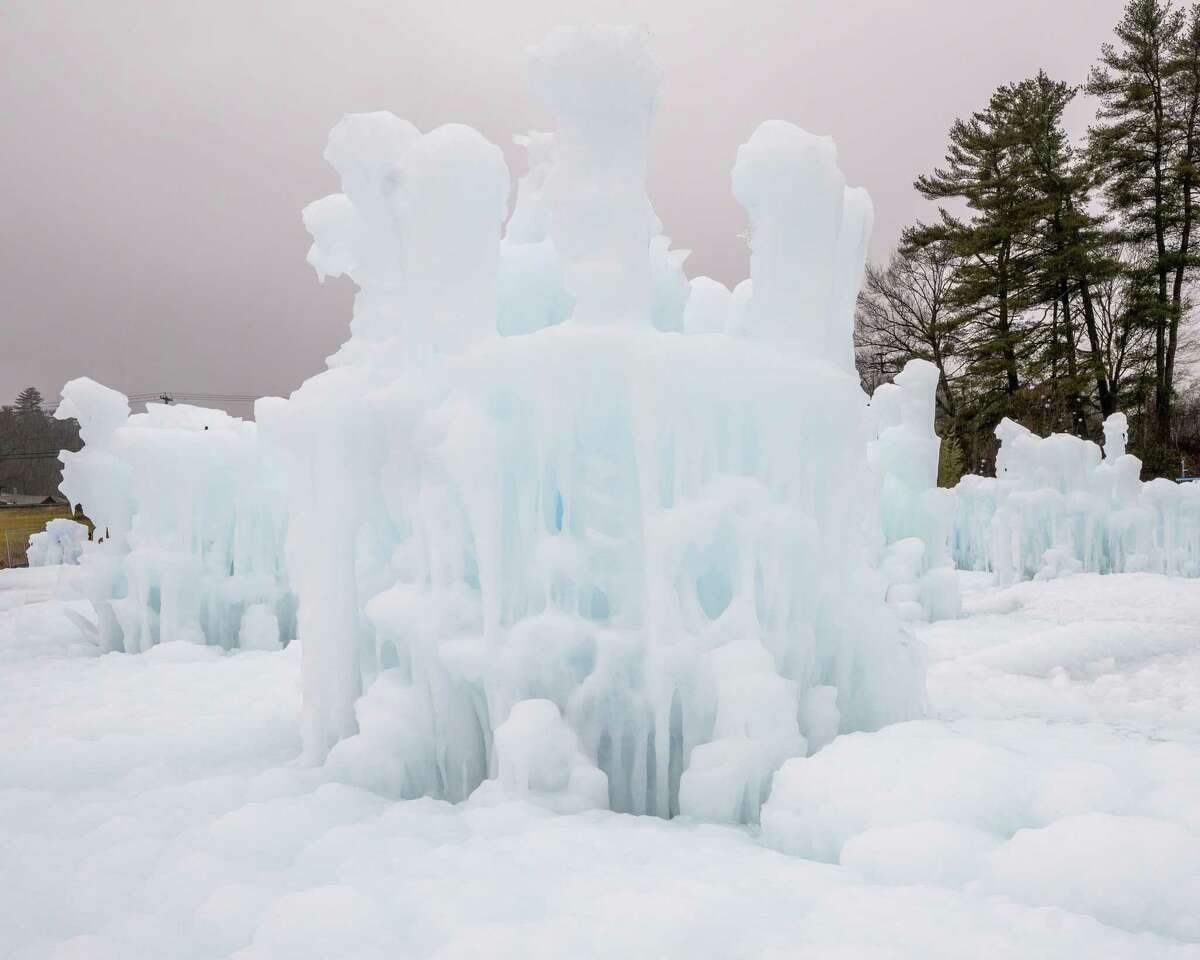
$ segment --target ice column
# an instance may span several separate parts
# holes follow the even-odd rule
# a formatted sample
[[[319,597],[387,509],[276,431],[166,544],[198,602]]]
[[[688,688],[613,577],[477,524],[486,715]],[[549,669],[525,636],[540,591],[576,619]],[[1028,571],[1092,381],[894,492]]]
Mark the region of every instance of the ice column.
[[[936,485],[941,440],[935,434],[935,403],[939,374],[935,365],[922,359],[910,360],[892,383],[879,386],[871,400],[871,409],[877,420],[877,439],[870,445],[869,459],[881,478],[881,523],[886,545],[882,568],[889,581],[888,599],[904,613],[929,619],[955,618],[961,611],[957,583],[947,549],[953,523],[954,495]]]
[[[645,189],[647,140],[661,72],[650,55],[645,30],[631,27],[563,27],[553,30],[543,43],[531,50],[532,85],[536,95],[551,109],[557,120],[557,161],[544,186],[549,208],[549,233],[563,262],[567,289],[575,298],[574,320],[579,324],[647,324],[651,299],[649,241],[659,228]]]
[[[83,446],[79,452],[62,451],[59,456],[64,466],[61,492],[74,504],[83,504],[97,529],[97,536],[110,540],[114,550],[125,551],[134,507],[131,492],[132,478],[129,466],[113,450],[116,431],[128,421],[130,408],[125,395],[82,376],[69,382],[61,390],[62,399],[55,411],[56,419],[77,419]]]
[[[514,209],[506,225],[504,238],[501,245],[497,300],[497,328],[505,336],[531,333],[563,322],[573,310],[573,302],[564,284],[562,263],[548,234],[548,213],[544,192],[546,182],[554,168],[556,147],[554,133],[532,132],[527,135],[514,137],[514,141],[525,149],[528,159],[528,172],[518,182]]]
[[[302,213],[304,225],[314,239],[307,258],[322,281],[327,276],[349,276],[359,288],[355,301],[351,330],[354,337],[364,341],[380,341],[396,333],[403,304],[401,236],[392,202],[399,185],[399,163],[407,149],[421,137],[414,125],[388,112],[347,115],[331,130],[323,157],[340,175],[343,191],[309,204]]]
[[[422,360],[435,352],[454,353],[494,332],[500,230],[506,211],[509,176],[500,150],[469,127],[450,123],[422,136],[412,124],[387,112],[348,115],[331,130],[325,156],[341,177],[343,192],[312,203],[304,211],[303,220],[314,241],[307,258],[321,277],[348,275],[359,287],[351,330],[359,349],[344,351],[338,363],[354,362],[368,343],[391,340],[396,344],[390,353],[402,361]]]
[[[873,216],[870,200],[865,191],[848,189],[837,163],[836,147],[831,138],[815,136],[787,122],[775,120],[762,123],[748,142],[739,148],[733,174],[733,192],[750,216],[753,289],[747,320],[747,335],[797,352],[802,347],[846,369],[853,368],[847,344]]]
[[[1122,413],[1114,413],[1105,420],[1103,426],[1104,441],[1103,452],[1104,461],[1114,461],[1125,455],[1128,435],[1128,428],[1126,416]]]
[[[403,156],[400,168],[402,187],[395,200],[403,235],[404,279],[410,298],[406,308],[411,357],[426,358],[430,353],[455,354],[496,333],[496,289],[501,231],[511,181],[501,150],[470,127],[449,123],[420,138]]]
[[[291,519],[286,550],[299,604],[297,620],[304,661],[303,735],[307,757],[320,761],[334,743],[357,732],[354,703],[362,691],[363,651],[370,649],[370,625],[361,613],[362,594],[379,575],[383,561],[370,555],[369,545],[385,542],[389,530],[380,517],[387,492],[381,486],[390,437],[404,429],[379,404],[377,393],[396,386],[413,366],[432,371],[439,358],[463,353],[496,333],[499,247],[510,182],[501,151],[471,128],[451,123],[421,136],[412,125],[387,113],[350,115],[334,128],[326,155],[342,177],[343,193],[310,206],[304,215],[315,241],[309,258],[320,274],[344,272],[360,285],[351,339],[331,362],[332,369],[308,381],[285,402],[261,400],[255,412],[285,465]]]

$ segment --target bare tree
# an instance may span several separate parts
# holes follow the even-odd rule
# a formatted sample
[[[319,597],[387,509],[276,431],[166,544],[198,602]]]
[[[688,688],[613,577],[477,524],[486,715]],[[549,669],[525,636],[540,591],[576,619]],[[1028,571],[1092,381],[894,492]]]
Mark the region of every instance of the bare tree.
[[[868,264],[857,306],[855,332],[855,346],[862,378],[869,389],[894,376],[910,358],[922,358],[934,363],[939,372],[938,403],[941,413],[952,420],[959,414],[952,383],[957,374],[960,355],[958,336],[964,318],[952,308],[950,301],[959,262],[937,243],[920,247],[904,246],[893,254],[886,267]]]

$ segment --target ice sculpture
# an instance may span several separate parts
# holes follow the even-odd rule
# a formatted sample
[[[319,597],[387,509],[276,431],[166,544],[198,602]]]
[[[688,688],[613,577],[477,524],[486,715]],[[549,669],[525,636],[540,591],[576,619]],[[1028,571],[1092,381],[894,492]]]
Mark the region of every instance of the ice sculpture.
[[[881,529],[886,546],[881,568],[889,582],[888,598],[907,618],[946,619],[958,617],[961,609],[957,580],[948,548],[954,510],[953,494],[937,485],[940,441],[935,432],[935,398],[939,375],[935,365],[923,359],[911,359],[891,384],[881,384],[872,395],[871,410],[876,420],[877,438],[870,444],[868,458],[882,478],[881,507]]]
[[[507,181],[496,148],[461,127],[417,135],[390,114],[349,118],[335,129],[328,152],[346,192],[313,205],[304,214],[315,240],[310,259],[323,273],[347,272],[360,287],[351,338],[323,372],[284,400],[259,401],[263,443],[278,451],[289,496],[288,571],[300,605],[306,751],[340,774],[397,795],[464,799],[491,776],[518,792],[545,795],[576,768],[563,760],[544,781],[521,774],[544,763],[517,744],[540,743],[603,773],[606,806],[633,812],[753,821],[779,762],[824,743],[835,731],[872,728],[920,710],[922,676],[907,637],[882,601],[883,586],[867,566],[863,507],[878,496],[866,465],[866,404],[849,362],[853,295],[865,253],[870,207],[863,193],[845,189],[832,142],[779,122],[764,124],[739,152],[733,180],[753,227],[753,295],[685,280],[645,193],[646,144],[659,75],[640,30],[611,28],[557,29],[532,54],[534,91],[552,109],[558,129],[526,138],[531,165],[503,238],[500,217]],[[387,270],[359,271],[378,235],[392,245]],[[593,803],[597,777],[583,772],[587,787],[567,794]],[[452,193],[437,193],[446,169],[454,170]],[[340,146],[351,128],[360,154]],[[379,182],[353,182],[371,170]]]
[[[280,502],[274,472],[257,444],[256,425],[229,416],[222,411],[184,405],[149,404],[146,413],[131,415],[126,397],[83,377],[67,383],[55,415],[79,420],[84,447],[78,452],[64,451],[62,491],[72,503],[85,505],[98,542],[80,557],[79,584],[94,606],[96,641],[102,651],[141,652],[163,641],[186,640],[231,648],[238,645],[246,615],[273,623],[276,638],[292,636],[294,607],[282,562],[282,538],[287,519]]]
[[[1141,461],[1125,452],[1128,428],[1125,416],[1117,412],[1104,421],[1105,448],[1066,433],[1041,438],[1007,418],[995,430],[1000,443],[995,478],[965,476],[956,487],[952,548],[957,566],[965,569],[992,570],[1003,583],[1025,578],[1043,579],[1080,571],[1109,573],[1147,570],[1170,575],[1200,577],[1200,484],[1179,484],[1163,479],[1141,482]]]
[[[86,525],[67,518],[56,518],[47,522],[43,531],[32,534],[29,538],[27,550],[27,562],[30,567],[57,565],[74,565],[78,563],[83,550],[83,544],[88,540],[88,531]]]
[[[130,651],[173,638],[272,648],[295,632],[302,651],[304,753],[336,775],[394,795],[488,802],[513,795],[560,810],[605,806],[621,811],[753,822],[782,761],[817,750],[839,732],[874,728],[921,711],[923,671],[869,558],[878,542],[867,528],[879,514],[878,480],[866,462],[872,427],[851,358],[851,319],[872,217],[866,193],[845,187],[832,141],[772,120],[738,150],[732,188],[751,219],[752,277],[731,291],[705,277],[688,282],[645,193],[646,149],[660,74],[638,29],[559,28],[531,53],[533,90],[555,116],[556,130],[524,138],[530,164],[505,227],[510,180],[500,150],[471,128],[450,124],[425,133],[387,112],[346,116],[331,132],[326,154],[343,188],[304,210],[317,276],[347,276],[358,286],[349,338],[321,371],[289,396],[256,403],[257,427],[210,412],[158,407],[131,418],[124,397],[84,381],[68,385],[65,404],[84,422],[86,450],[68,461],[64,491],[87,504],[109,539],[91,565],[108,645]]]

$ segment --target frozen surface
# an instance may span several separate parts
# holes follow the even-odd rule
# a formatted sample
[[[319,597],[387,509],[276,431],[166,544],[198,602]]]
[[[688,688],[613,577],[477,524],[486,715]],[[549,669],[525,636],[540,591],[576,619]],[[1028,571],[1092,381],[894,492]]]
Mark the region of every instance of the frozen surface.
[[[96,655],[67,616],[92,612],[63,582],[64,567],[0,572],[0,876],[0,942],[13,958],[236,958],[240,960],[414,957],[782,957],[1200,958],[1193,894],[1200,884],[1200,591],[1198,582],[1150,575],[1089,576],[995,588],[981,575],[963,578],[965,619],[918,627],[929,653],[930,719],[841,738],[787,768],[768,811],[808,795],[813,804],[784,843],[769,817],[764,831],[591,810],[557,815],[533,793],[560,795],[561,772],[576,763],[547,705],[517,711],[515,760],[525,762],[521,744],[549,737],[562,765],[517,767],[514,794],[456,805],[429,799],[402,801],[333,781],[329,769],[299,766],[300,658],[295,650],[261,652],[167,643],[141,655]]]
[[[1192,943],[1200,940],[1195,894],[1200,884],[1200,595],[1197,582],[1144,574],[1102,577],[1094,574],[1000,589],[976,589],[966,594],[966,622],[935,624],[922,632],[930,653],[929,687],[934,713],[929,720],[893,726],[869,737],[844,736],[811,759],[790,761],[780,772],[763,817],[763,842],[795,854],[843,864],[878,882],[938,885],[1089,914],[1109,925],[1131,931],[1151,931]]]
[[[1142,482],[1140,460],[1126,452],[1127,420],[1118,412],[1104,422],[1104,447],[1065,433],[1040,438],[1012,420],[1004,419],[995,431],[1001,443],[997,457],[995,478],[965,475],[954,490],[955,516],[951,543],[955,562],[960,569],[994,571],[1004,583],[1026,578],[1047,579],[1082,571],[1103,573],[1149,571],[1187,577],[1200,577],[1200,483],[1176,483],[1162,478]]]

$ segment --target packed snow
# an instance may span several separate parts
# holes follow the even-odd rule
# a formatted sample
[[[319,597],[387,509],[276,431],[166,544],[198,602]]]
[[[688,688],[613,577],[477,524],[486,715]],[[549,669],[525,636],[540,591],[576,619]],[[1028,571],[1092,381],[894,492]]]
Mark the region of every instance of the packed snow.
[[[873,732],[839,736],[811,757],[790,760],[780,771],[760,829],[612,813],[587,803],[599,777],[550,702],[525,703],[498,732],[501,777],[468,803],[402,799],[342,781],[332,768],[301,765],[299,651],[224,651],[218,647],[171,642],[139,655],[106,653],[83,641],[69,615],[90,616],[91,606],[68,587],[64,567],[0,572],[0,877],[0,943],[13,959],[156,957],[256,960],[411,957],[791,957],[1200,958],[1200,630],[1200,582],[1145,574],[1075,577],[996,588],[988,575],[962,574],[964,618],[916,627],[928,657],[929,717]],[[542,738],[551,749],[527,753]]]

